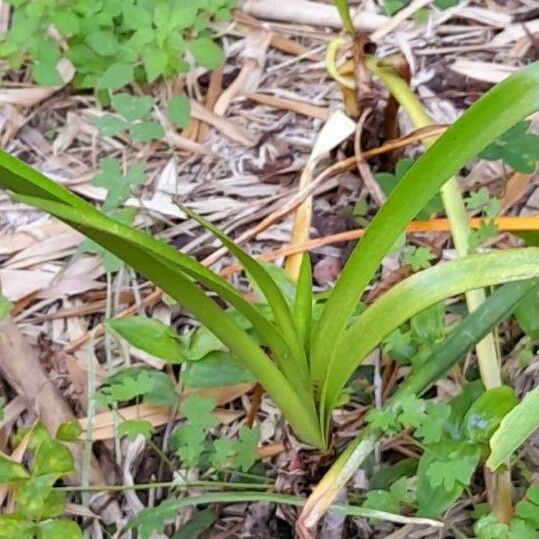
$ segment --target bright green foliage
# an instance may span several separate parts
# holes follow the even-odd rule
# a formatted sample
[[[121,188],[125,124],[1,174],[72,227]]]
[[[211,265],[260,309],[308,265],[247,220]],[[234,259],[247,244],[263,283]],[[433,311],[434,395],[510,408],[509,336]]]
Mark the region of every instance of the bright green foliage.
[[[495,236],[498,232],[498,228],[493,219],[488,220],[482,220],[480,224],[479,228],[472,230],[469,235],[468,244],[470,252],[475,251],[479,246],[483,244],[488,240]]]
[[[515,515],[509,524],[500,523],[494,514],[489,514],[482,517],[475,523],[474,530],[476,539],[535,539],[539,530],[539,487],[531,486],[528,490],[524,499],[517,503],[515,510]]]
[[[102,405],[112,405],[116,403],[131,401],[132,399],[142,398],[144,402],[159,406],[165,406],[173,404],[178,398],[174,385],[170,378],[164,373],[155,370],[138,368],[129,368],[122,370],[106,379],[100,389],[96,394],[97,402]]]
[[[389,196],[396,186],[404,176],[411,168],[415,161],[413,158],[403,158],[397,162],[394,174],[383,172],[378,173],[374,176],[386,196]],[[417,215],[417,219],[430,219],[432,215],[441,212],[444,208],[443,203],[439,194],[436,194],[423,208]]]
[[[486,188],[482,187],[477,192],[472,192],[465,199],[466,208],[473,211],[480,209],[484,218],[481,222],[479,228],[471,231],[468,239],[469,249],[472,253],[475,249],[497,234],[498,229],[495,223],[494,219],[498,214],[500,210],[500,201],[496,198],[491,198]]]
[[[55,66],[62,57],[68,57],[76,69],[74,83],[77,88],[93,88],[114,90],[136,81],[151,82],[161,76],[167,77],[188,71],[190,55],[204,67],[215,68],[222,64],[224,53],[213,41],[207,26],[211,20],[228,20],[233,2],[230,0],[195,0],[187,2],[138,0],[56,0],[12,0],[8,2],[15,7],[13,22],[0,48],[0,54],[15,69],[27,60],[31,61],[34,80],[43,85],[58,85],[62,82]],[[48,36],[47,29],[52,24],[69,46],[64,53],[58,42]]]
[[[97,118],[95,123],[101,135],[111,137],[116,136],[126,131],[128,131],[130,137],[133,142],[148,142],[161,139],[164,135],[164,129],[160,124],[151,119],[151,113],[153,106],[152,98],[147,96],[139,97],[126,93],[112,95],[111,102],[112,107],[119,116],[106,114]]]
[[[515,317],[520,327],[530,338],[535,340],[539,338],[539,295],[536,290],[531,291],[517,307],[514,311]]]
[[[139,316],[111,319],[106,322],[106,327],[115,331],[131,345],[165,361],[173,363],[180,363],[183,359],[183,348],[180,340],[177,334],[168,326],[157,320]]]
[[[366,498],[361,506],[365,507],[398,514],[403,506],[407,506],[413,503],[415,498],[413,490],[409,486],[406,477],[402,477],[393,483],[388,490],[378,490],[380,489],[371,490],[367,493]]]
[[[408,246],[403,249],[403,264],[410,265],[413,271],[417,271],[423,269],[425,269],[431,266],[431,260],[436,258],[434,254],[427,248],[423,247]]]
[[[488,191],[485,187],[481,187],[478,191],[472,192],[464,199],[467,210],[476,210],[481,209],[487,217],[496,217],[500,210],[500,201],[496,198],[491,198]]]
[[[30,472],[20,465],[0,455],[0,484],[10,483],[15,484],[15,513],[0,515],[0,536],[18,539],[32,539],[36,536],[41,539],[52,539],[58,537],[65,539],[82,539],[82,534],[76,523],[56,518],[64,512],[65,500],[65,493],[53,489],[58,480],[71,474],[74,468],[72,455],[68,448],[57,440],[52,439],[44,427],[39,424],[32,428],[31,437],[27,451],[33,453],[32,464]]]
[[[185,467],[196,467],[203,452],[208,429],[215,427],[219,423],[212,412],[215,406],[215,400],[212,398],[205,398],[201,397],[197,394],[193,394],[182,403],[181,410],[186,419],[186,424],[181,425],[174,430],[171,437],[171,444]]]
[[[390,435],[394,435],[402,429],[410,428],[415,429],[414,436],[426,447],[417,467],[417,494],[419,513],[424,516],[436,516],[448,507],[461,493],[469,483],[481,456],[486,452],[489,436],[497,427],[504,416],[515,404],[515,396],[511,389],[505,386],[476,394],[474,384],[468,384],[467,389],[448,403],[419,400],[413,393],[406,393],[381,410],[372,410],[367,417],[371,427],[379,429]]]
[[[535,165],[539,158],[539,136],[529,133],[528,134],[529,122],[522,121],[507,131],[497,140],[491,144],[478,155],[485,160],[501,160],[507,165],[515,171],[530,174],[535,170]]]
[[[166,111],[168,119],[176,126],[181,128],[185,128],[189,125],[191,110],[191,105],[189,100],[183,96],[173,96],[168,103]]]
[[[539,274],[539,250],[532,248],[507,250],[466,257],[418,272],[395,286],[357,315],[357,304],[384,257],[408,224],[434,196],[447,179],[457,172],[484,148],[518,121],[539,108],[539,64],[531,64],[505,80],[480,99],[421,156],[396,185],[387,200],[372,220],[365,234],[350,256],[333,290],[327,294],[321,313],[309,331],[311,338],[296,324],[292,306],[268,271],[212,225],[187,210],[186,213],[219,238],[257,283],[272,314],[250,303],[227,282],[193,259],[142,232],[108,218],[81,199],[5,154],[0,154],[0,183],[18,195],[21,200],[45,210],[70,224],[106,249],[111,249],[127,263],[155,283],[214,333],[233,356],[257,378],[302,440],[319,447],[327,447],[332,410],[342,402],[343,390],[359,364],[393,331],[430,306],[466,291],[534,277]],[[412,373],[412,380],[421,387],[419,373],[431,381],[450,359],[442,350],[439,354],[446,363],[427,365]],[[256,339],[221,307],[225,301],[251,323]],[[208,290],[220,297],[219,303],[207,294]]]
[[[130,194],[130,187],[144,183],[146,179],[144,172],[144,166],[140,163],[134,163],[128,166],[124,174],[121,172],[120,165],[116,159],[107,157],[100,160],[100,171],[92,181],[93,186],[107,188],[107,195],[102,210],[109,211],[116,208],[126,201]]]
[[[256,460],[256,454],[259,438],[259,429],[242,426],[239,432],[239,441],[224,438],[218,439],[212,442],[207,439],[208,430],[216,426],[218,422],[213,413],[215,405],[215,400],[211,398],[204,398],[195,393],[186,399],[182,404],[181,410],[186,419],[185,423],[177,427],[173,432],[171,438],[171,445],[180,459],[183,467],[195,467],[203,464],[202,456],[207,457],[211,466],[220,469],[230,468],[239,469],[245,472],[249,470]]]
[[[421,421],[421,423],[415,432],[415,436],[420,439],[426,444],[430,444],[438,442],[442,438],[444,424],[446,423],[449,418],[451,411],[451,407],[442,402],[435,402],[427,401],[425,407],[425,414]]]
[[[60,441],[67,442],[74,442],[78,441],[82,433],[82,429],[81,425],[79,421],[75,419],[60,424],[57,430],[56,435],[56,439]]]
[[[131,224],[134,219],[136,210],[132,208],[119,208],[130,197],[131,187],[144,183],[146,179],[144,172],[144,166],[140,163],[133,163],[127,167],[125,174],[121,172],[120,165],[116,159],[107,157],[100,160],[100,169],[97,175],[92,179],[92,184],[98,187],[103,187],[108,191],[103,205],[103,209],[111,219],[124,224]],[[103,266],[107,272],[116,272],[123,266],[123,262],[109,251],[90,239],[84,239],[79,248],[80,252],[97,254],[102,260]]]
[[[144,437],[144,439],[149,439],[153,432],[153,427],[151,423],[147,421],[143,420],[124,420],[118,426],[117,433],[118,437],[127,436],[129,440],[133,441],[140,435]]]

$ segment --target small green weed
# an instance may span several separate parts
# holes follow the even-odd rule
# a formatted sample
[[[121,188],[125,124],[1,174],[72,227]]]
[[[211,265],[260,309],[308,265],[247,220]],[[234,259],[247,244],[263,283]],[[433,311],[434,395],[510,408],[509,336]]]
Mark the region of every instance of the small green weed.
[[[223,52],[214,41],[208,25],[212,20],[221,21],[228,20],[233,2],[229,0],[197,0],[179,3],[172,0],[10,0],[14,13],[11,27],[0,46],[0,56],[6,59],[13,70],[30,60],[33,79],[41,85],[58,85],[62,82],[56,66],[61,58],[68,58],[75,67],[74,85],[78,88],[95,88],[99,90],[116,90],[134,82],[151,82],[162,76],[168,77],[189,71],[191,57],[202,66],[213,69],[223,62]]]
[[[51,437],[47,431],[41,424],[37,424],[29,434],[30,438],[27,453],[31,458],[31,464],[29,469],[0,454],[0,485],[14,484],[15,507],[12,513],[0,515],[0,536],[15,539],[54,539],[60,537],[64,539],[82,539],[82,532],[75,522],[59,518],[65,507],[65,493],[54,489],[55,483],[74,472],[72,453],[63,443]]]
[[[415,482],[416,488],[411,490],[415,496],[403,498],[404,494],[392,494],[392,488],[398,493],[405,492],[401,478],[389,490],[377,494],[374,499],[381,503],[389,503],[393,498],[393,506],[403,499],[410,505],[415,498],[414,506],[420,516],[438,516],[453,503],[469,484],[480,460],[487,455],[489,438],[499,425],[502,419],[517,403],[513,390],[506,386],[485,391],[478,381],[467,385],[460,394],[448,403],[423,400],[412,394],[408,394],[383,410],[372,409],[367,416],[372,427],[380,430],[392,437],[404,429],[412,429],[417,445],[424,450],[418,462]],[[382,505],[373,506],[373,498],[369,495],[365,502],[368,507],[382,509]]]

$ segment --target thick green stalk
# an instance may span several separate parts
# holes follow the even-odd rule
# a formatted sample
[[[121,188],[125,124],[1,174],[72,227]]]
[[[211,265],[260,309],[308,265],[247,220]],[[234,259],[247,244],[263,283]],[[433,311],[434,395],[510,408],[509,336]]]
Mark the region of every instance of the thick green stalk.
[[[420,101],[404,80],[389,69],[382,68],[374,59],[369,59],[366,66],[378,77],[406,111],[415,127],[419,129],[431,125],[432,121],[426,113]],[[449,221],[453,240],[458,256],[462,257],[469,254],[468,241],[470,230],[464,202],[455,177],[451,177],[442,187],[440,191],[447,217]],[[493,334],[489,333],[483,340],[476,345],[476,350],[482,381],[486,388],[490,389],[501,385],[501,375],[497,348]],[[485,293],[483,289],[469,291],[465,295],[468,308],[471,313],[485,300]],[[424,141],[426,147],[428,148],[434,143],[435,137]]]

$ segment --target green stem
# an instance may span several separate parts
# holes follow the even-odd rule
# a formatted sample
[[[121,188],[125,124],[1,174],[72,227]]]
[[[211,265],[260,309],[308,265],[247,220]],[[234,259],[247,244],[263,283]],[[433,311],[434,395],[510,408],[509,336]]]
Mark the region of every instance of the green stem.
[[[343,24],[345,31],[353,35],[355,31],[352,18],[351,18],[348,0],[333,0],[336,6]]]
[[[155,488],[173,488],[179,490],[185,490],[196,487],[215,488],[221,488],[261,490],[270,490],[274,488],[274,484],[234,483],[214,481],[206,481],[200,480],[198,481],[190,481],[180,482],[176,481],[162,482],[155,482],[130,485],[92,485],[87,487],[77,486],[55,487],[53,490],[63,492],[122,492],[128,490],[138,491],[147,490]]]

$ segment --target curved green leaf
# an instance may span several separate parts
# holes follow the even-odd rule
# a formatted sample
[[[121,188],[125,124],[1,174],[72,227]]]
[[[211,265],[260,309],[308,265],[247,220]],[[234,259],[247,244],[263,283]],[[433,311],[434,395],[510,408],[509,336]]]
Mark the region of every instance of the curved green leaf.
[[[487,460],[487,465],[491,470],[495,470],[505,462],[536,430],[539,426],[539,387],[526,394],[522,401],[505,416],[502,420],[499,427],[491,438],[490,443],[491,453]]]
[[[264,295],[276,322],[292,353],[296,368],[303,375],[305,386],[309,387],[305,353],[296,331],[291,311],[280,289],[265,268],[245,251],[239,247],[227,236],[205,219],[181,205],[180,209],[218,238],[223,244],[239,261],[250,274]],[[281,369],[287,369],[287,365],[282,365]]]
[[[174,266],[173,255],[175,251],[139,232],[102,216],[97,212],[97,216],[88,214],[64,205],[26,197],[20,198],[60,218],[110,251],[117,250],[121,244],[121,256],[125,262],[148,278],[159,284],[160,288],[167,293],[192,313],[226,345],[238,360],[250,370],[283,412],[298,435],[307,442],[318,447],[323,446],[312,396],[305,389],[297,372],[292,371],[288,380],[258,345],[233,319],[179,270]],[[140,248],[149,243],[153,247],[149,249]]]
[[[433,267],[416,274],[398,284],[362,313],[358,319],[347,329],[338,345],[334,347],[336,351],[328,368],[329,375],[325,381],[323,396],[327,410],[331,410],[337,401],[343,387],[359,363],[392,331],[414,315],[442,299],[470,290],[512,281],[524,280],[539,276],[539,248],[525,248],[470,256]]]
[[[358,300],[382,259],[408,224],[429,201],[446,181],[490,143],[520,120],[539,109],[539,61],[520,70],[493,88],[482,97],[453,124],[411,168],[404,176],[371,223],[362,239],[351,255],[324,310],[315,332],[311,360],[316,380],[322,380],[326,376],[331,379],[334,375],[327,367],[328,361],[335,353],[335,343],[344,331]]]
[[[408,394],[418,395],[424,392],[437,380],[443,377],[461,358],[469,350],[487,334],[496,324],[509,315],[514,308],[530,290],[536,289],[537,285],[529,281],[510,283],[502,286],[496,290],[472,313],[458,323],[447,338],[435,347],[420,369],[415,370],[406,378],[386,404],[386,407]],[[326,511],[335,497],[375,448],[377,439],[382,434],[370,425],[347,446],[318,484],[307,501],[303,512],[322,513]],[[537,410],[539,410],[539,390],[537,396]],[[466,387],[473,386],[469,383]]]
[[[179,363],[184,360],[183,349],[176,333],[171,328],[159,321],[145,317],[137,316],[112,319],[106,321],[105,326],[113,330],[117,333],[131,345],[163,360],[174,363]]]

